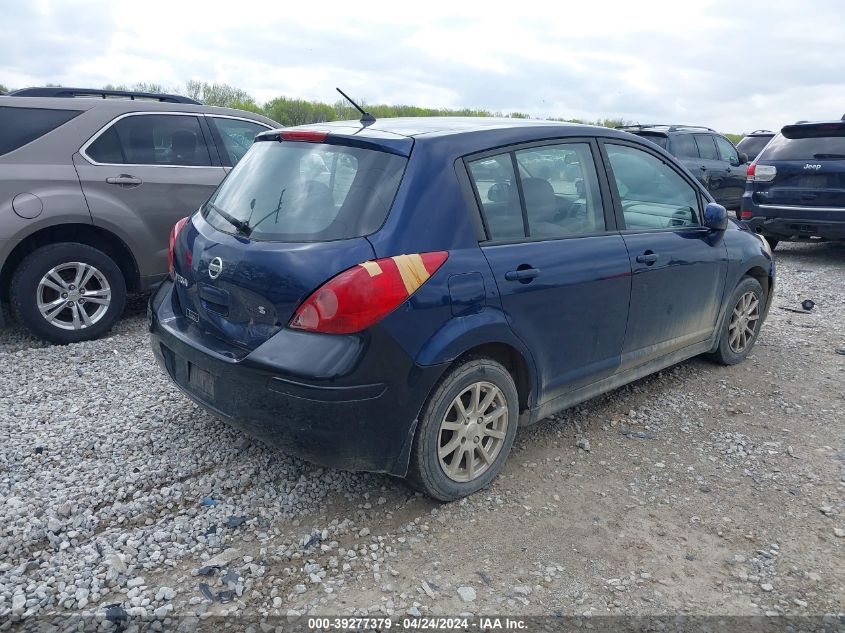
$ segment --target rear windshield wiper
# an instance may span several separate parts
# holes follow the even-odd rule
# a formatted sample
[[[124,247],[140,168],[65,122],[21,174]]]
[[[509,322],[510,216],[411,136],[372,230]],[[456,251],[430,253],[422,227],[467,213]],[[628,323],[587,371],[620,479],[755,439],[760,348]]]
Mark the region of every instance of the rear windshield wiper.
[[[222,217],[229,223],[237,229],[237,231],[248,238],[252,230],[248,222],[240,220],[231,215],[219,207],[218,207],[209,201],[205,204]]]
[[[818,153],[813,155],[813,159],[845,159],[845,154],[829,153]]]

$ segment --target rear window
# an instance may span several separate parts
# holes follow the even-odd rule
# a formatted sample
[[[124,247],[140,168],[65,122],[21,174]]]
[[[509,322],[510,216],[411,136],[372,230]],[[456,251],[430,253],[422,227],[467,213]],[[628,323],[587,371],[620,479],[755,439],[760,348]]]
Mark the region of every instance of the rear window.
[[[249,224],[250,238],[258,240],[295,242],[340,240],[368,235],[379,229],[389,213],[407,162],[406,158],[382,152],[358,148],[301,142],[262,141],[254,144],[212,196],[203,211],[205,219],[218,230],[234,234],[235,228],[225,216]]]
[[[737,148],[748,155],[752,159],[757,156],[760,152],[772,138],[771,136],[750,136],[744,138],[738,143]]]
[[[783,133],[776,135],[763,151],[759,158],[763,160],[823,160],[827,159],[838,160],[845,159],[845,124],[829,124],[824,126],[790,126],[784,130],[792,138],[788,138]]]
[[[0,106],[0,155],[6,154],[23,146],[51,131],[79,115],[82,111],[72,110],[62,110]]]
[[[639,136],[648,140],[662,148],[667,150],[667,144],[668,140],[666,136],[662,134],[644,133],[639,133]]]

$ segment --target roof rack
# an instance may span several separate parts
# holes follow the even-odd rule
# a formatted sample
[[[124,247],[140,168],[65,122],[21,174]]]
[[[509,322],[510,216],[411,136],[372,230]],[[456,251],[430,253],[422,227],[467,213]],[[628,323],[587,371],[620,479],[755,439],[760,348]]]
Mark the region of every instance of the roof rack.
[[[58,87],[31,87],[9,92],[7,96],[38,97],[58,97],[63,98],[90,97],[106,99],[111,98],[123,98],[133,100],[140,99],[171,103],[201,105],[201,103],[191,98],[179,95],[133,91]]]
[[[626,125],[618,126],[614,129],[626,130],[631,129],[639,129],[639,130],[655,128],[664,128],[665,131],[672,132],[682,130],[693,129],[704,130],[712,132],[717,132],[710,127],[692,125],[678,124],[636,124],[634,125]]]
[[[759,129],[749,133],[750,135],[757,134],[774,134],[774,132],[770,130],[766,129]]]

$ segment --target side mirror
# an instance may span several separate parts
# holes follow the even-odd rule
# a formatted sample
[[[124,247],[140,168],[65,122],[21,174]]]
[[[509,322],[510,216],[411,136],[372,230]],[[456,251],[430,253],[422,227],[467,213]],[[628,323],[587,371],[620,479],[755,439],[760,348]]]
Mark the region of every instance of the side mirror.
[[[714,202],[707,204],[704,213],[704,226],[712,231],[726,231],[728,224],[728,213],[724,206]]]
[[[745,153],[743,152],[739,152],[739,160],[741,165],[746,164],[750,162],[749,156]]]

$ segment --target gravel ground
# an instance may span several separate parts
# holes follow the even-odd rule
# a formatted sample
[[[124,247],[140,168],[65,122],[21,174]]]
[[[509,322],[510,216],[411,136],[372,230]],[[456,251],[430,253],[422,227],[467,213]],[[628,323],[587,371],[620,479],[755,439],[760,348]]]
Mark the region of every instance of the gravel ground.
[[[504,472],[488,490],[454,504],[435,504],[391,477],[324,470],[253,442],[199,409],[172,387],[153,362],[144,328],[143,297],[130,302],[127,315],[107,339],[62,347],[45,346],[12,327],[0,335],[0,630],[14,622],[82,612],[104,614],[106,605],[116,604],[130,616],[159,619],[236,614],[246,618],[308,614],[356,615],[479,614],[649,615],[671,613],[756,615],[827,614],[845,612],[845,356],[836,353],[845,343],[845,244],[784,244],[776,251],[780,277],[774,306],[753,355],[742,365],[726,369],[696,358],[521,431]],[[792,312],[807,297],[817,304],[810,314]]]

